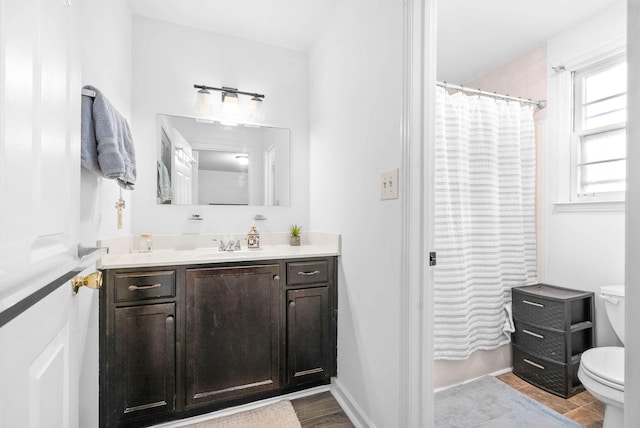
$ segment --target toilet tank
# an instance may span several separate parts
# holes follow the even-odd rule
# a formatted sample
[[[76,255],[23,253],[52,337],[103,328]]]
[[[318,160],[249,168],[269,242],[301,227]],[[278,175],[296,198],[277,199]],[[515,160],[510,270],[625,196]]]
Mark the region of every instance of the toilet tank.
[[[624,285],[608,285],[600,287],[600,297],[603,301],[608,319],[613,329],[620,341],[624,344],[625,340],[625,325],[624,321],[625,315],[625,290]]]

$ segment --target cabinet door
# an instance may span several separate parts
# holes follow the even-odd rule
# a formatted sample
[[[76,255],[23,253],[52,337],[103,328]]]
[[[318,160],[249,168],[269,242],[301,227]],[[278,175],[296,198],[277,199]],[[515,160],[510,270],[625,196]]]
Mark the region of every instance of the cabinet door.
[[[175,376],[176,368],[175,345],[176,341],[175,328],[175,303],[167,303],[121,308],[115,309],[115,367],[109,382],[113,382],[115,405],[110,407],[117,413],[113,417],[116,422],[139,416],[144,416],[166,412],[175,409]]]
[[[331,375],[332,359],[332,343],[330,331],[330,311],[329,290],[327,286],[314,288],[291,290],[287,291],[288,312],[287,317],[287,371],[289,384],[299,384],[320,379]]]
[[[186,293],[187,299],[186,324],[186,376],[187,406],[191,406],[223,400],[279,387],[279,290],[279,265],[252,266],[191,269],[187,271]]]

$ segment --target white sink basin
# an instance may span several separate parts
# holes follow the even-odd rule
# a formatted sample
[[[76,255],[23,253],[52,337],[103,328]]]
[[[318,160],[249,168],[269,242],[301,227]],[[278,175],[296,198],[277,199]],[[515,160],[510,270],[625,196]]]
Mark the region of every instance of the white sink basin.
[[[201,258],[223,258],[228,257],[241,256],[253,253],[256,251],[260,251],[260,249],[245,249],[230,251],[221,251],[216,248],[201,248],[199,249],[193,250],[194,257]]]

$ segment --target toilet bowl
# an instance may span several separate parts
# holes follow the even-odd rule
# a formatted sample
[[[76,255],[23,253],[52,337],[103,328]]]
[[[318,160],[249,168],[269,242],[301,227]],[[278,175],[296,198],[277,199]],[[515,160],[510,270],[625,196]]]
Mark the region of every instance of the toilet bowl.
[[[589,349],[582,354],[578,373],[578,377],[587,391],[600,401],[605,404],[605,413],[603,428],[615,428],[623,426],[624,392],[624,363],[625,355],[623,347],[608,346]],[[603,286],[600,290],[600,297],[604,302],[607,316],[618,338],[624,343],[624,286]]]
[[[600,347],[590,349],[582,354],[580,366],[578,372],[578,377],[587,391],[600,401],[605,404],[605,415],[603,428],[623,427],[624,391],[624,347]]]

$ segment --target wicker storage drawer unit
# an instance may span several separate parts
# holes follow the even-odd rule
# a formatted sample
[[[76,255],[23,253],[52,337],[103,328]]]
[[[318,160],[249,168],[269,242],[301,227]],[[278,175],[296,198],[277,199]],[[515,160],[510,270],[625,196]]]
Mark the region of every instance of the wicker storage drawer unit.
[[[584,390],[577,376],[581,354],[594,345],[594,295],[590,292],[569,289],[543,284],[512,288],[513,317],[516,330],[512,335],[513,361],[513,372],[519,377],[536,386],[561,397],[567,398]]]

